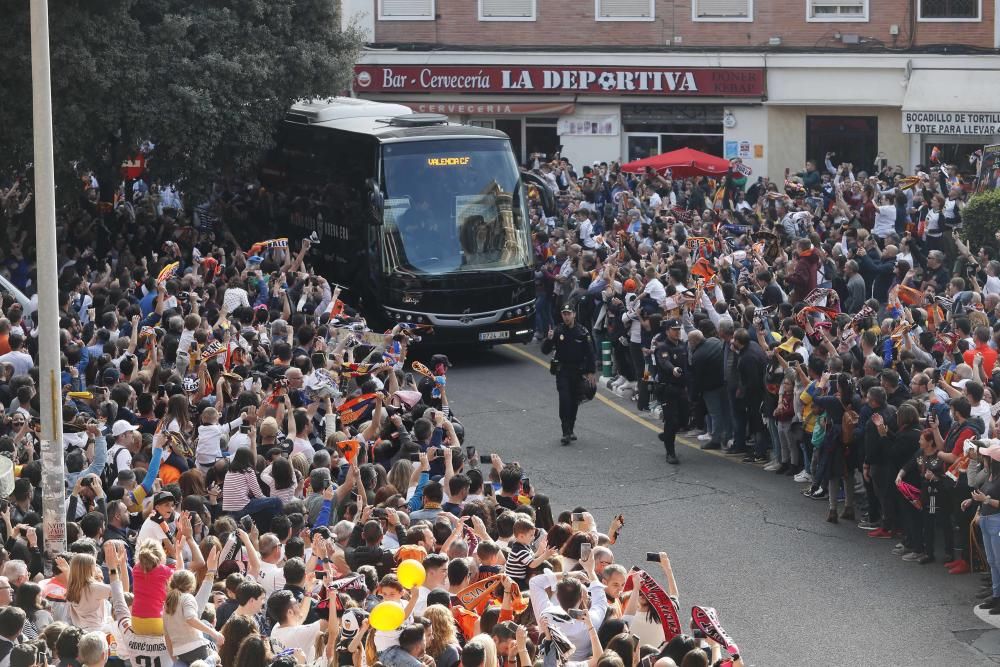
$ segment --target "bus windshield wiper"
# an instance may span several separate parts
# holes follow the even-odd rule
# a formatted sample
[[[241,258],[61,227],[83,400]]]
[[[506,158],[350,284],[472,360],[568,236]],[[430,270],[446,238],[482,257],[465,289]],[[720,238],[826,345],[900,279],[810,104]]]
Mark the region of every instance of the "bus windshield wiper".
[[[467,275],[471,274],[476,275],[501,275],[511,282],[519,286],[523,286],[524,282],[515,277],[507,270],[472,269],[474,270],[463,270],[456,272],[461,275]]]

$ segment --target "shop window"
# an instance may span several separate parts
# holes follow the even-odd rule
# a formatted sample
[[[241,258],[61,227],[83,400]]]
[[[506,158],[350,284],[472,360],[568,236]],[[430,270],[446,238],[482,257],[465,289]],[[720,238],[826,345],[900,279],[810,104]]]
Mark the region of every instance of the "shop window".
[[[379,6],[379,20],[435,20],[435,0],[378,0]]]
[[[981,0],[918,0],[919,10],[918,20],[923,21],[979,21],[981,17]]]
[[[630,134],[627,138],[627,162],[653,156],[685,148],[689,148],[719,157],[724,155],[724,138],[721,134]]]
[[[627,161],[632,161],[649,157],[659,154],[659,135],[632,135],[627,137]]]
[[[714,135],[682,135],[672,134],[660,136],[660,153],[665,153],[684,148],[688,148],[712,155],[720,158],[724,156],[724,138],[722,134]]]
[[[729,21],[748,22],[753,20],[753,0],[692,0],[692,21]]]
[[[922,153],[922,164],[929,170],[935,163],[931,163],[931,153],[936,146],[940,151],[940,164],[955,165],[958,172],[967,180],[975,177],[975,164],[968,159],[977,151],[983,148],[982,142],[972,143],[944,143],[925,138]]]
[[[536,0],[479,0],[479,21],[534,21],[536,17]]]
[[[811,22],[854,21],[868,22],[868,0],[807,0],[807,20]]]
[[[853,163],[855,172],[860,170],[871,171],[878,151],[878,119],[874,116],[807,116],[806,129],[806,159],[815,161],[818,169],[822,171],[824,156],[829,152],[836,153],[831,162],[837,165],[843,162]],[[788,165],[794,172],[804,168],[804,161],[802,165]]]
[[[595,20],[600,21],[654,21],[654,0],[595,0]]]

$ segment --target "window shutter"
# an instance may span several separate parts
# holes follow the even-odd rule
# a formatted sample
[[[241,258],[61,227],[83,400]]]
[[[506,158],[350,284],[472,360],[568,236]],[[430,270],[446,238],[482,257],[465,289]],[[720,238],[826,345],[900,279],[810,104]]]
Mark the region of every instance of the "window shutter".
[[[387,18],[392,17],[433,17],[433,0],[380,0],[382,9],[382,16]]]
[[[864,16],[866,12],[866,0],[813,0],[812,4],[814,16],[828,16],[832,15],[841,16]]]
[[[598,5],[599,18],[638,18],[651,17],[652,3],[648,0],[599,0]]]
[[[749,9],[749,0],[695,0],[697,7],[697,17],[748,17]]]
[[[506,17],[515,18],[531,18],[534,14],[534,10],[535,0],[481,0],[482,14],[483,18],[502,18]]]

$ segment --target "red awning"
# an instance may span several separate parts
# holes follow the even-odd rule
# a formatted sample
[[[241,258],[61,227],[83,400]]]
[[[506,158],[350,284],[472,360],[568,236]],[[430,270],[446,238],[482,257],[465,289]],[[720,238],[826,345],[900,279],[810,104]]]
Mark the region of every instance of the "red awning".
[[[559,116],[572,113],[575,108],[574,102],[530,103],[498,102],[402,101],[397,103],[410,107],[415,113],[435,113],[451,115],[494,116],[529,115]]]
[[[627,163],[621,166],[622,171],[629,173],[641,173],[648,167],[652,167],[655,171],[660,172],[670,169],[673,175],[683,177],[699,175],[723,175],[729,170],[730,164],[728,160],[688,148],[684,148]]]

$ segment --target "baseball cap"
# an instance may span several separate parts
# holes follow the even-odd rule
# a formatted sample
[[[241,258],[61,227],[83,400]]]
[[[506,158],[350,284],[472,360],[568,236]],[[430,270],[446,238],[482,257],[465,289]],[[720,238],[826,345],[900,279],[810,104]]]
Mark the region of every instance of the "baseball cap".
[[[176,504],[176,499],[173,494],[167,491],[160,491],[155,494],[153,498],[153,505],[155,506],[165,502],[171,502]]]
[[[116,438],[128,432],[139,430],[139,427],[131,424],[125,420],[117,420],[112,427],[112,436]]]
[[[119,370],[112,366],[105,369],[102,374],[102,378],[104,386],[112,385],[118,382],[121,376]]]

